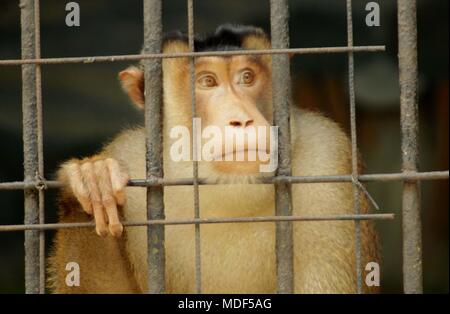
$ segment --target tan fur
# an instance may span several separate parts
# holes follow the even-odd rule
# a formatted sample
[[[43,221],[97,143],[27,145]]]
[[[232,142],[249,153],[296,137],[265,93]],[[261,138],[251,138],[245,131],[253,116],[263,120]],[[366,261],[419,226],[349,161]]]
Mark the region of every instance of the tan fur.
[[[251,50],[262,50],[269,49],[271,48],[271,44],[270,42],[264,33],[263,29],[259,29],[259,33],[260,34],[247,36],[243,41],[242,45],[244,49]],[[266,62],[269,64],[271,60],[271,56],[269,55],[262,55],[261,58]]]
[[[130,227],[125,229],[122,237],[116,238],[109,235],[101,239],[92,229],[58,230],[50,262],[50,285],[56,293],[145,292],[147,288],[147,238],[146,227]],[[257,223],[201,225],[202,288],[204,293],[276,293],[275,223]],[[296,293],[355,293],[356,289],[354,221],[334,221],[330,222],[294,222],[294,288]],[[292,144],[292,173],[297,176],[350,174],[351,170],[351,152],[348,138],[338,125],[321,115],[293,108],[291,116]],[[241,217],[274,215],[274,186],[266,184],[247,184],[255,179],[251,176],[224,176],[213,172],[207,163],[199,162],[200,177],[207,177],[234,184],[200,186],[200,199],[201,217]],[[168,152],[170,145],[168,133],[173,125],[191,125],[189,89],[185,76],[187,72],[187,58],[165,59],[163,63],[164,81],[164,176],[169,179],[192,177],[192,162],[172,162]],[[166,226],[166,288],[169,293],[195,293],[194,225],[181,226]],[[352,185],[348,183],[293,184],[292,189],[294,215],[353,214]],[[114,158],[131,178],[145,178],[145,131],[141,128],[123,132],[105,148],[98,158]],[[165,211],[168,219],[194,218],[193,186],[172,186],[164,188]],[[146,192],[143,188],[126,187],[127,204],[119,208],[122,218],[127,221],[146,220],[145,202]],[[93,219],[82,210],[78,202],[67,188],[62,191],[60,199],[60,222],[87,221]],[[371,224],[362,222],[362,274],[367,261],[379,261],[376,235]],[[81,286],[76,288],[65,287],[65,264],[71,261],[79,262],[81,272]],[[181,52],[187,49],[185,44],[175,42],[164,45],[164,52]],[[369,211],[366,199],[361,195],[362,213]],[[258,41],[251,37],[248,47],[257,46]],[[267,42],[259,42],[260,50]],[[60,173],[60,180],[68,180]]]

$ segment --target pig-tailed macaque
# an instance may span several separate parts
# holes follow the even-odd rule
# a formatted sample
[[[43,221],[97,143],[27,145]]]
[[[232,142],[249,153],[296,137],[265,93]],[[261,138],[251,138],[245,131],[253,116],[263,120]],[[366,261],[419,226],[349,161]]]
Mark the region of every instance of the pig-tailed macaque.
[[[145,293],[147,289],[147,226],[123,228],[121,221],[146,221],[146,189],[138,187],[127,187],[128,179],[145,179],[145,130],[141,127],[123,131],[97,155],[82,159],[72,159],[62,164],[57,177],[63,184],[59,199],[59,221],[64,223],[94,221],[96,228],[62,229],[57,232],[49,264],[49,286],[55,293]],[[200,176],[218,184],[199,186],[201,218],[275,216],[274,185],[257,183],[261,176],[273,175],[273,169],[261,170],[270,163],[273,130],[271,76],[271,57],[267,55],[197,57],[195,61],[195,89],[197,110],[202,136],[199,144],[205,145],[198,162]],[[200,226],[201,246],[202,289],[204,293],[276,293],[275,222],[244,223],[209,224]],[[294,293],[355,293],[357,285],[355,262],[355,221],[315,221],[311,222],[293,222],[294,252]],[[292,171],[293,176],[342,175],[351,173],[351,150],[348,137],[337,124],[322,115],[291,107],[291,137]],[[163,59],[163,151],[164,177],[170,179],[189,178],[193,175],[192,145],[182,146],[184,130],[193,138],[188,57]],[[195,293],[195,225],[169,225],[165,227],[166,289],[168,293]],[[292,185],[293,215],[309,216],[353,214],[352,183],[304,183]],[[256,27],[223,25],[211,36],[195,39],[195,51],[206,51],[271,48],[270,40],[262,30]],[[166,219],[190,219],[194,217],[194,195],[192,186],[167,186],[163,188]],[[361,267],[365,292],[374,292],[373,288],[365,285],[365,264],[379,261],[377,236],[370,222],[361,222]],[[144,74],[141,66],[127,68],[119,74],[122,87],[136,106],[144,108]],[[163,46],[163,53],[180,53],[189,51],[187,38],[179,32],[166,37]],[[74,261],[80,266],[80,286],[66,286],[66,264]],[[242,147],[226,144],[229,129],[246,134],[257,129],[256,136],[247,136]],[[361,213],[368,213],[367,201],[361,192]],[[233,159],[238,154],[256,158]]]

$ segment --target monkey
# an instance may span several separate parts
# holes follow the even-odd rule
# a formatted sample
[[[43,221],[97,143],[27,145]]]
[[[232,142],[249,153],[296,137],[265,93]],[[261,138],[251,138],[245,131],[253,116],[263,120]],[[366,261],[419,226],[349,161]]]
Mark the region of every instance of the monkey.
[[[95,221],[95,228],[59,229],[55,237],[48,264],[48,285],[53,293],[145,293],[148,289],[147,274],[147,226],[122,227],[122,221],[146,221],[146,192],[144,188],[127,186],[130,178],[145,178],[145,131],[142,126],[122,132],[96,155],[80,159],[70,159],[60,166],[56,177],[63,183],[58,198],[60,223]],[[209,126],[242,130],[252,127],[268,128],[273,125],[272,82],[272,57],[264,55],[202,56],[195,59],[195,96],[198,116],[201,120],[203,129]],[[277,292],[275,238],[276,222],[200,224],[201,264],[201,284],[203,293],[273,293]],[[294,293],[356,293],[355,221],[297,221],[293,223],[293,273]],[[275,216],[275,190],[273,184],[256,184],[257,180],[266,175],[258,170],[266,161],[258,158],[252,161],[200,160],[198,164],[199,176],[217,183],[199,186],[200,218]],[[348,137],[339,125],[320,113],[308,111],[291,104],[290,112],[292,176],[346,175],[352,172],[351,144]],[[163,164],[164,179],[192,178],[193,160],[174,161],[170,152],[175,140],[171,131],[178,126],[184,126],[193,131],[188,57],[162,59],[163,98],[162,118]],[[195,293],[195,225],[165,225],[165,288],[167,293]],[[304,183],[291,185],[293,216],[315,216],[353,214],[354,206],[352,182],[334,183]],[[270,49],[271,43],[267,34],[259,27],[223,24],[211,34],[195,38],[195,51],[249,50]],[[190,219],[194,217],[194,186],[164,186],[165,218],[170,219]],[[120,84],[133,103],[140,109],[145,107],[144,76],[142,65],[128,67],[119,73]],[[378,237],[372,222],[361,221],[361,274],[367,262],[380,262]],[[186,34],[176,32],[167,34],[162,45],[163,54],[190,52]],[[66,265],[76,261],[80,267],[80,286],[66,286]],[[361,213],[368,213],[369,207],[365,194],[359,193]],[[362,279],[365,292],[377,292],[378,287],[367,287]]]

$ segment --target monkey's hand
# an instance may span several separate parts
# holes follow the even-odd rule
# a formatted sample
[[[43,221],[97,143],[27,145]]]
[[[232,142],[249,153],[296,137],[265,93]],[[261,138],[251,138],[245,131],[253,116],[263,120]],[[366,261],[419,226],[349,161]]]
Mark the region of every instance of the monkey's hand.
[[[119,219],[118,206],[124,205],[126,199],[125,194],[125,187],[129,179],[128,173],[121,169],[117,160],[110,158],[104,158],[100,156],[89,157],[81,160],[73,159],[63,164],[58,174],[59,179],[67,190],[77,199],[86,213],[94,216],[97,234],[103,237],[108,234],[108,230],[114,237],[120,237],[123,231],[123,227]]]

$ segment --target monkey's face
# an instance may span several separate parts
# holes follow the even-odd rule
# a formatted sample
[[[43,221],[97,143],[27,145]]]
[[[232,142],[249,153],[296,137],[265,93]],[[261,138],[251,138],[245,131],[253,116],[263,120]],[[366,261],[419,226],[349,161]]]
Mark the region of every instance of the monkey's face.
[[[266,55],[253,56],[199,57],[195,59],[195,92],[198,119],[192,119],[192,112],[189,58],[167,58],[163,59],[164,126],[168,132],[165,139],[165,149],[171,150],[175,143],[184,142],[185,135],[180,139],[169,136],[172,132],[176,135],[190,134],[191,141],[187,150],[181,147],[182,155],[171,159],[175,161],[197,159],[205,167],[220,175],[232,175],[251,176],[262,172],[267,173],[272,172],[277,164],[276,156],[277,150],[277,131],[271,126],[272,114],[271,57]],[[267,49],[271,47],[270,42],[263,30],[253,27],[234,27],[229,25],[219,27],[213,35],[195,41],[196,51],[208,51],[237,49],[250,50]],[[141,68],[130,67],[119,74],[124,89],[138,107],[144,108],[144,75]],[[187,38],[178,33],[174,38],[167,38],[163,45],[163,53],[184,53],[190,51]],[[197,145],[196,155],[192,150],[194,138]]]
[[[272,172],[277,147],[276,130],[271,126],[272,111],[271,67],[269,58],[260,56],[232,56],[230,57],[200,57],[195,60],[195,96],[198,119],[192,119],[192,110],[189,62],[186,58],[165,60],[163,64],[164,86],[164,114],[165,124],[171,134],[189,134],[190,141],[181,151],[190,151],[181,158],[175,157],[174,161],[195,159],[192,151],[194,136],[198,147],[196,159],[205,167],[221,175],[252,176],[261,173]],[[132,100],[140,107],[144,107],[144,87],[142,70],[131,66],[119,74],[123,85]],[[170,151],[174,144],[179,142],[179,138],[166,138]],[[179,128],[184,128],[185,132],[178,132]]]
[[[269,66],[259,56],[233,56],[231,57],[201,57],[196,60],[195,71],[195,81],[197,113],[201,120],[202,140],[202,153],[209,155],[211,164],[215,170],[228,174],[234,174],[249,175],[259,173],[261,164],[269,163],[267,159],[271,151],[270,133],[271,109],[271,75]]]

